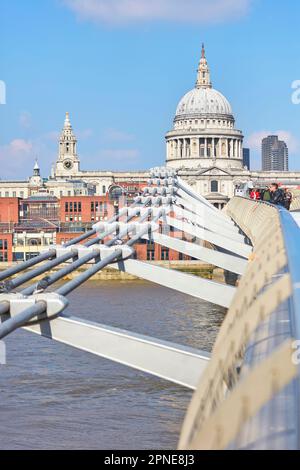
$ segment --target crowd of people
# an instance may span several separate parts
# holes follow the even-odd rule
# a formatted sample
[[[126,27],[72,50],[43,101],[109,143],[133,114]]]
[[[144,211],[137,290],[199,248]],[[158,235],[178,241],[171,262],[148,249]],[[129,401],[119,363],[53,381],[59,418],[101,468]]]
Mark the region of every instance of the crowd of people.
[[[254,200],[259,200],[283,207],[289,210],[292,202],[293,197],[291,193],[288,188],[279,187],[278,183],[273,183],[264,189],[254,188],[250,191],[250,198]]]

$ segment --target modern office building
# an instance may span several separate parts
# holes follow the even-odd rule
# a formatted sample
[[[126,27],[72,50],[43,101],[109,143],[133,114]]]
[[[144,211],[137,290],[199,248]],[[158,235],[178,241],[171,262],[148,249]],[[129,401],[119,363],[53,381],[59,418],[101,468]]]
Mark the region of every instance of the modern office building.
[[[289,169],[288,149],[287,144],[283,141],[281,141],[277,135],[270,135],[262,140],[262,171],[288,171]]]
[[[248,148],[243,148],[243,164],[244,168],[247,168],[247,170],[250,170],[250,149]]]

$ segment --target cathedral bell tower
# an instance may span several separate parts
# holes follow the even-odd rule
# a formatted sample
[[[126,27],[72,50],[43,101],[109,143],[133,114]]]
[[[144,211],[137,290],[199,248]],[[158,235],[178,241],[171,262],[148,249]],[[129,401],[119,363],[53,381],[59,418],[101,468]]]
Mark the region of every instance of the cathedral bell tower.
[[[80,171],[80,161],[77,155],[77,140],[74,133],[70,120],[69,114],[67,111],[63,129],[60,137],[59,146],[59,154],[58,159],[56,163],[55,170],[55,177],[75,177]]]

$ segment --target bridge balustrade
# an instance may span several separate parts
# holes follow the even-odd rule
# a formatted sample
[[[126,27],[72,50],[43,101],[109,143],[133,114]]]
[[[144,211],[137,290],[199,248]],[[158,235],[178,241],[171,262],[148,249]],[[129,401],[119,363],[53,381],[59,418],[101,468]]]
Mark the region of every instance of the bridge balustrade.
[[[300,229],[287,211],[268,204],[247,199],[236,197],[229,202],[226,212],[249,238],[255,247],[245,274],[240,280],[237,291],[221,329],[212,353],[212,357],[201,378],[186,417],[179,445],[180,449],[299,449],[299,363],[300,355],[297,350],[300,333],[299,325],[300,313],[299,281],[300,269],[300,255],[299,251]]]

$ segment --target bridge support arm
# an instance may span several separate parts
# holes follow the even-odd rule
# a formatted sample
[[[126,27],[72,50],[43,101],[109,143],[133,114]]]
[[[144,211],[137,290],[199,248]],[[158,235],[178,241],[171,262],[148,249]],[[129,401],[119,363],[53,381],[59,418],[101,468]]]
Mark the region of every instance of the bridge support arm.
[[[112,268],[127,272],[135,276],[188,295],[228,308],[231,303],[236,291],[235,287],[230,286],[180,272],[164,268],[151,264],[130,259],[116,263],[109,266]]]
[[[49,322],[45,321],[37,325],[30,326],[25,329],[73,347],[159,377],[166,380],[194,390],[197,386],[200,378],[210,358],[209,353],[172,343],[133,333],[123,330],[81,320],[74,317],[61,316]]]
[[[151,240],[156,243],[184,254],[191,257],[224,269],[231,272],[241,275],[245,272],[247,265],[247,260],[228,254],[216,251],[216,250],[206,248],[195,243],[190,243],[176,238],[153,232],[151,235],[144,235],[143,239]]]

